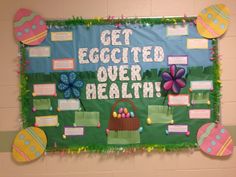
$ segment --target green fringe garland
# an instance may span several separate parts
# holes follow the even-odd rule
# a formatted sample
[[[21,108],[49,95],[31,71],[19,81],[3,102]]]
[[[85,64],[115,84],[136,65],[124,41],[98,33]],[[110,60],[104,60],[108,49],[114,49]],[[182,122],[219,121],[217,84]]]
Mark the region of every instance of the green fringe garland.
[[[48,20],[47,23],[48,26],[53,26],[72,27],[78,25],[86,25],[88,28],[93,25],[114,25],[119,24],[124,25],[133,24],[137,24],[145,26],[150,26],[158,24],[174,24],[181,23],[194,22],[196,18],[197,17],[179,17],[169,18],[165,17],[161,18],[141,18],[125,19],[127,18],[117,19],[110,18],[106,19],[101,18],[91,19],[84,19],[81,17],[73,17],[72,19],[64,20]]]
[[[30,101],[29,103],[30,97],[30,91],[31,90],[27,89],[27,79],[28,79],[25,73],[25,69],[27,65],[26,60],[26,50],[25,46],[21,43],[18,43],[19,49],[20,49],[21,59],[19,60],[20,64],[20,72],[19,70],[20,78],[20,92],[19,101],[21,102],[21,106],[20,111],[21,109],[21,116],[23,125],[23,129],[24,128],[31,126],[27,121],[26,116],[27,118],[27,114],[28,116],[31,110],[29,109],[30,107]]]
[[[220,71],[219,57],[218,46],[218,40],[216,39],[212,39],[212,47],[213,56],[212,54],[213,66],[214,75],[213,84],[214,89],[213,92],[213,96],[214,104],[213,102],[214,111],[213,111],[216,122],[219,122],[220,120],[220,113],[221,95],[220,91],[221,89]]]
[[[50,152],[75,153],[79,154],[81,152],[105,153],[114,152],[120,153],[125,152],[131,153],[134,152],[150,152],[154,151],[161,152],[167,152],[180,151],[186,149],[194,149],[199,146],[195,143],[183,143],[181,144],[168,144],[164,145],[152,144],[128,145],[120,146],[102,145],[100,146],[96,145],[92,146],[82,146],[63,149],[55,147],[53,148],[48,148],[47,151]],[[123,25],[134,24],[145,26],[151,26],[157,24],[170,24],[185,23],[190,22],[194,23],[196,17],[192,17],[160,18],[144,18],[122,19],[104,19],[100,18],[92,19],[84,19],[80,17],[73,17],[72,19],[64,20],[49,20],[46,22],[48,26],[57,26],[65,28],[70,28],[77,25],[86,25],[88,28],[93,25],[114,25],[119,24]],[[19,99],[21,103],[21,113],[23,128],[31,126],[27,121],[26,117],[30,112],[30,105],[29,101],[30,95],[30,91],[27,87],[27,77],[25,73],[25,67],[27,66],[26,59],[26,49],[23,43],[18,43],[21,55],[20,64],[20,94]],[[220,76],[220,66],[218,60],[219,59],[218,52],[218,43],[217,39],[212,39],[213,51],[213,56],[214,78],[213,82],[214,88],[213,92],[214,102],[214,116],[217,121],[221,120],[220,119],[220,98],[221,96],[220,91],[221,87]]]
[[[115,146],[107,145],[103,145],[97,146],[99,145],[82,146],[63,149],[58,148],[54,147],[56,148],[47,149],[47,152],[64,152],[69,154],[72,153],[76,153],[78,154],[82,152],[101,153],[124,153],[145,152],[149,152],[147,153],[154,152],[171,152],[182,151],[186,149],[192,150],[198,147],[198,145],[197,144],[189,143],[183,143],[181,144],[171,144],[163,145],[151,144],[133,145]]]

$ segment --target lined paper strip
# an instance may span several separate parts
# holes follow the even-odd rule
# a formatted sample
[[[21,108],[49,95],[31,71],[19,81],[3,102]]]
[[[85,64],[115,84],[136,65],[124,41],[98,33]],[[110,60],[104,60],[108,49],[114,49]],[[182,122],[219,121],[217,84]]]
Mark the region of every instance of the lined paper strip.
[[[179,36],[188,35],[188,25],[172,25],[170,26],[171,25],[167,26],[167,36]]]
[[[173,106],[186,106],[184,105],[188,106],[190,103],[190,96],[187,94],[183,94],[175,95],[169,94],[168,97],[168,105]]]
[[[188,132],[188,125],[168,125],[168,132],[171,133],[184,133]]]
[[[191,109],[193,110],[189,110],[189,118],[192,119],[210,119],[211,115],[211,113],[210,109]]]
[[[69,136],[80,136],[84,135],[84,128],[82,127],[64,127],[64,135]]]
[[[71,110],[79,110],[80,108],[80,103],[79,99],[59,99],[58,102],[58,110],[62,111]]]
[[[48,46],[40,46],[36,47],[30,47],[28,48],[29,56],[30,57],[50,57],[51,53],[50,55],[50,47]]]
[[[58,126],[58,116],[56,115],[51,115],[47,116],[36,116],[35,118],[35,122],[36,126],[42,127],[57,126]]]
[[[175,56],[168,56],[168,65],[176,64],[177,65],[187,65],[188,63],[188,56],[186,55],[177,55]]]
[[[51,32],[51,41],[72,41],[73,37],[73,33],[71,32]]]
[[[203,39],[199,38],[200,39],[196,38],[190,38],[188,39],[187,40],[187,48],[190,49],[208,49],[208,41],[207,39]]]
[[[190,88],[193,90],[212,90],[213,88],[213,83],[210,79],[209,81],[191,81],[190,84]]]
[[[57,71],[58,70],[74,70],[75,67],[74,60],[73,58],[67,58],[63,59],[53,59],[52,62],[52,69]]]
[[[55,96],[56,94],[56,84],[34,84],[33,87],[33,96]]]

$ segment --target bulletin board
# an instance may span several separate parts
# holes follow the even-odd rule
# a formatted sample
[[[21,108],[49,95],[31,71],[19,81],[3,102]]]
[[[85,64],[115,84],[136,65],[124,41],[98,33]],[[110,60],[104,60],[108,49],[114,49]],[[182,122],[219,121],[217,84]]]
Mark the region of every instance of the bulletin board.
[[[198,32],[194,21],[196,17],[186,17],[174,18],[112,19],[89,19],[75,18],[67,20],[60,20],[46,21],[47,29],[46,39],[36,46],[30,46],[20,43],[19,46],[22,58],[20,75],[21,91],[20,95],[23,124],[25,128],[31,126],[40,127],[45,133],[47,137],[47,151],[68,150],[82,150],[100,152],[116,150],[121,152],[124,148],[139,149],[159,149],[165,151],[185,148],[196,147],[198,129],[205,123],[219,121],[220,91],[217,39],[208,39],[201,36]]]

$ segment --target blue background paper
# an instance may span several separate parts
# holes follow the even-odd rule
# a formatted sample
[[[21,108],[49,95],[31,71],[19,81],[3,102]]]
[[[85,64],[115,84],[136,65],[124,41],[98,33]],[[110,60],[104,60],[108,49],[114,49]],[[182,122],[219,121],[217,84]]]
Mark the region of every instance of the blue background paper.
[[[95,47],[101,49],[105,47],[113,48],[122,48],[127,47],[131,49],[133,47],[156,46],[160,46],[163,48],[165,56],[163,62],[156,62],[146,63],[142,61],[142,54],[139,55],[139,64],[142,68],[142,72],[146,71],[145,70],[165,68],[168,66],[167,59],[169,55],[188,55],[188,66],[201,66],[205,67],[213,65],[209,58],[211,57],[210,50],[206,49],[187,49],[187,38],[202,38],[198,33],[195,26],[188,24],[189,36],[167,36],[166,31],[167,26],[162,24],[158,25],[148,26],[144,27],[139,25],[131,25],[121,27],[121,29],[128,28],[133,30],[133,33],[130,37],[130,45],[115,46],[109,45],[110,46],[105,46],[101,43],[100,39],[100,35],[103,30],[111,30],[118,29],[113,25],[94,25],[87,29],[84,25],[79,25],[74,27],[70,30],[60,29],[53,27],[48,30],[48,34],[46,39],[40,46],[51,46],[51,56],[48,58],[31,58],[27,55],[27,60],[29,60],[29,66],[27,72],[30,73],[42,73],[61,72],[59,71],[52,71],[52,59],[75,58],[75,70],[80,72],[85,71],[97,71],[99,66],[103,66],[114,65],[113,61],[108,63],[109,64],[104,64],[100,62],[96,64],[79,64],[78,57],[78,48],[86,48],[90,49]],[[67,41],[57,42],[51,41],[51,37],[50,33],[56,31],[73,31],[73,41]],[[134,64],[133,57],[128,56],[129,64],[130,65]],[[211,42],[209,39],[209,48],[212,48]],[[123,64],[122,62],[117,65]]]

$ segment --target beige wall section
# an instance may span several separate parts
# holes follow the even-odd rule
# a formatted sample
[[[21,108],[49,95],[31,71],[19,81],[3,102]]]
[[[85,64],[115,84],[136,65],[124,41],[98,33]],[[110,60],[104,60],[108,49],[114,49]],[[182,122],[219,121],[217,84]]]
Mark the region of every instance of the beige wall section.
[[[222,91],[223,95],[222,100],[222,120],[224,125],[236,125],[236,96],[235,92],[236,88],[236,60],[235,56],[236,28],[236,4],[235,0],[167,0],[68,0],[0,0],[0,24],[1,28],[0,33],[0,52],[1,56],[0,73],[0,96],[1,100],[0,105],[0,131],[9,130],[16,130],[20,128],[19,119],[19,112],[17,99],[18,93],[18,77],[16,73],[17,67],[17,48],[12,31],[12,21],[14,13],[21,7],[29,8],[37,12],[46,18],[68,18],[73,15],[88,18],[100,16],[105,17],[109,15],[119,16],[122,14],[126,16],[156,16],[181,15],[185,14],[190,15],[195,15],[203,8],[210,4],[222,2],[230,7],[231,11],[231,23],[228,31],[224,38],[220,40],[220,52],[222,56],[222,80],[223,86]],[[123,176],[134,177],[151,177],[155,176],[162,177],[198,177],[202,176],[213,177],[236,177],[236,153],[227,159],[214,159],[207,157],[197,150],[196,152],[168,153],[159,154],[155,153],[151,154],[123,155],[115,157],[114,155],[92,155],[86,154],[79,156],[73,155],[69,155],[62,158],[58,155],[49,155],[33,163],[26,165],[17,165],[11,158],[11,153],[0,153],[0,177],[73,177],[77,176],[94,177],[118,177]]]

